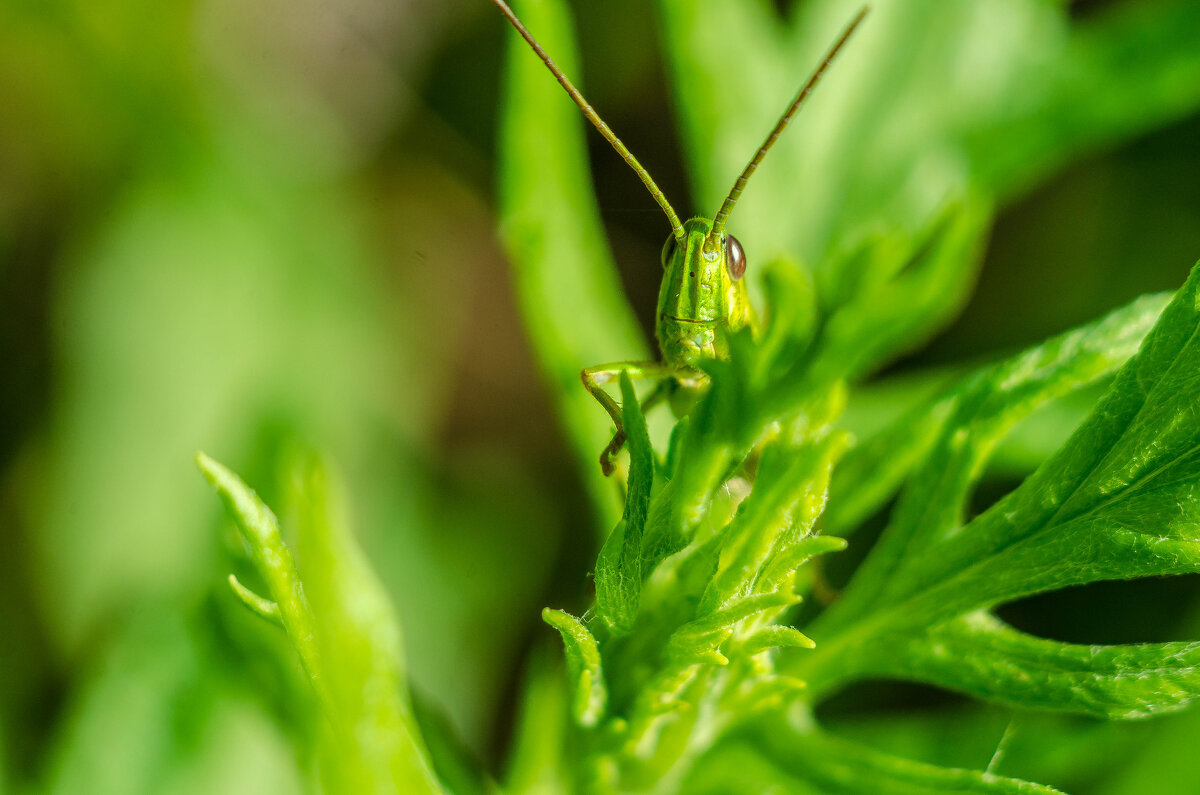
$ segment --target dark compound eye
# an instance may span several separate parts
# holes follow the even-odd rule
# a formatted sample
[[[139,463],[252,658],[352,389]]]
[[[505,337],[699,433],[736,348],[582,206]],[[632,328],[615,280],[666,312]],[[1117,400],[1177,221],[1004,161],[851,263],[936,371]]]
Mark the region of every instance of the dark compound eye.
[[[735,282],[740,280],[744,275],[746,267],[746,258],[745,253],[740,243],[737,238],[731,235],[727,235],[726,242],[726,249],[727,269],[731,279]]]
[[[666,241],[662,249],[662,263],[664,268],[666,268],[675,254],[677,246],[677,242],[674,235],[670,235]]]

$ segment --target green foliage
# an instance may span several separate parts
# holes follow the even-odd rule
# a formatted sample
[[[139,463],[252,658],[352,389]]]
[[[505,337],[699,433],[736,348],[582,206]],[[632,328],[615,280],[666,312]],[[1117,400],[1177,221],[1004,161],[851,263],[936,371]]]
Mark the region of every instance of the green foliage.
[[[893,0],[881,2],[766,161],[731,218],[764,327],[729,338],[730,359],[706,364],[709,386],[673,425],[664,410],[644,415],[631,382],[619,385],[629,462],[614,481],[599,477],[596,456],[612,432],[578,371],[604,361],[653,358],[616,270],[606,223],[619,253],[642,245],[611,213],[604,221],[588,165],[613,160],[541,65],[483,2],[446,38],[447,4],[364,5],[348,17],[294,6],[18,0],[0,7],[0,793],[1181,792],[1197,777],[1200,618],[1187,602],[1171,622],[1147,605],[1130,612],[1155,628],[1148,644],[1054,641],[1006,623],[1008,603],[1082,584],[1191,574],[1200,566],[1200,271],[1177,292],[1129,301],[1128,275],[1196,214],[1148,225],[1165,179],[1126,196],[1118,179],[1047,220],[1047,229],[1119,216],[1143,250],[1103,250],[1105,237],[1059,238],[1091,270],[1062,276],[1061,293],[1024,295],[1017,318],[1042,310],[1058,336],[1012,356],[1007,339],[985,345],[986,359],[929,371],[900,358],[940,332],[965,304],[999,212],[1069,165],[1191,116],[1200,107],[1200,6],[1193,0]],[[599,90],[598,110],[658,83],[638,70],[655,63],[658,37],[693,201],[670,191],[678,210],[710,213],[858,0],[657,0],[575,5],[602,38],[575,48],[566,0],[522,0],[514,5],[566,71]],[[495,102],[478,54],[506,38],[496,146],[499,235],[512,264],[512,285],[536,367],[504,343],[505,286],[484,191],[485,131]],[[955,693],[952,707],[886,714],[838,712],[864,682],[904,680]],[[221,464],[198,457],[233,520],[217,534],[217,507],[186,465],[197,445],[228,454],[263,498]],[[635,179],[597,181],[626,191],[622,212],[658,213]],[[309,454],[290,453],[298,438],[337,457],[344,484]],[[1061,252],[1041,251],[1024,222],[1024,253],[1058,274]],[[595,554],[594,592],[559,535]],[[575,471],[558,465],[556,415]],[[1179,286],[1186,262],[1144,290]],[[350,534],[349,484],[365,533]]]
[[[302,459],[295,468],[299,547],[305,553],[311,604],[273,512],[235,474],[202,453],[197,455],[198,466],[220,495],[246,543],[250,560],[269,591],[270,601],[253,593],[230,577],[235,594],[254,612],[283,627],[305,670],[327,721],[317,731],[316,749],[327,791],[348,793],[441,792],[408,700],[398,625],[387,600],[338,511],[334,488],[316,460]]]
[[[1163,86],[1200,69],[1191,52],[1148,64],[1144,97],[1113,92],[1109,105],[1078,122],[1082,62],[1102,76],[1109,52],[1175,38],[1183,5],[1071,31],[1054,5],[1030,1],[1005,11],[1006,35],[1027,37],[1041,45],[988,66],[987,102],[1022,110],[1015,116],[955,106],[929,91],[930,72],[973,76],[989,36],[990,3],[967,4],[923,33],[922,56],[913,61],[908,43],[931,11],[918,3],[882,9],[815,105],[825,124],[791,135],[752,189],[760,198],[739,209],[739,232],[761,248],[766,327],[729,334],[730,357],[702,364],[709,383],[658,452],[629,375],[619,380],[629,461],[621,515],[591,470],[606,427],[576,378],[583,364],[645,355],[623,300],[588,185],[581,121],[521,42],[512,40],[501,138],[503,227],[530,336],[581,464],[586,464],[598,518],[614,527],[598,551],[595,603],[581,618],[547,607],[542,616],[562,637],[566,672],[538,664],[530,674],[507,785],[514,791],[577,789],[589,792],[1053,792],[1058,790],[997,774],[1001,749],[984,769],[967,769],[905,759],[839,737],[815,718],[817,707],[853,682],[878,677],[924,682],[1009,708],[1130,719],[1186,707],[1200,691],[1198,643],[1085,646],[1033,637],[1003,623],[991,610],[1021,597],[1078,584],[1198,570],[1200,427],[1192,419],[1200,357],[1200,268],[1175,296],[1148,296],[1095,322],[960,379],[858,443],[841,425],[848,391],[883,364],[927,337],[960,307],[998,202],[1072,153],[1192,107],[1200,93]],[[230,473],[204,457],[200,466],[228,502],[272,599],[263,599],[231,577],[234,592],[252,612],[284,626],[338,740],[317,733],[326,786],[335,791],[432,791],[491,786],[429,755],[409,704],[396,625],[363,559],[327,502],[324,476],[309,466],[296,489],[311,608],[271,512]],[[746,85],[774,86],[756,97],[787,97],[796,54],[811,52],[837,4],[812,4],[793,22],[780,21],[760,5],[659,3],[672,70],[689,101],[680,103],[699,195],[711,202],[735,152],[749,152],[762,108],[725,113]],[[1045,407],[1110,378],[1104,397],[1065,445],[1006,497],[973,517],[970,500],[998,447],[1019,424]],[[822,588],[814,559],[846,548],[843,539],[895,497],[886,530],[831,605],[798,614],[795,608]],[[538,0],[518,9],[570,72],[575,57],[562,4]],[[816,189],[836,187],[856,213],[838,216],[789,190],[802,164]],[[762,43],[733,62],[696,56],[716,48],[715,34]],[[868,108],[881,124],[923,119],[885,140],[861,124]],[[1035,70],[1045,77],[1024,106],[1010,99]],[[894,120],[876,106],[884,91],[908,107]],[[997,135],[1027,141],[1017,158]]]
[[[879,677],[922,681],[1011,707],[1125,719],[1186,707],[1200,689],[1194,666],[1200,645],[1183,642],[1085,647],[1033,637],[1006,625],[988,611],[1006,602],[1075,584],[1195,571],[1195,400],[1200,351],[1193,351],[1200,269],[1174,298],[1155,295],[962,379],[856,445],[839,425],[848,383],[852,385],[936,331],[962,304],[998,203],[1082,151],[1194,108],[1200,93],[1175,81],[1200,77],[1194,4],[1168,3],[1068,25],[1061,5],[1029,3],[891,4],[873,16],[806,111],[821,121],[788,133],[747,192],[733,227],[763,261],[767,324],[761,338],[733,334],[729,359],[704,365],[712,385],[671,434],[670,446],[653,465],[631,384],[621,384],[631,461],[625,512],[599,553],[595,607],[579,622],[554,613],[567,645],[579,743],[569,772],[583,791],[812,792],[1056,792],[991,770],[955,769],[905,760],[836,738],[813,718],[815,707],[852,682]],[[809,62],[831,38],[848,4],[810,3],[791,20],[779,20],[765,3],[662,2],[658,4],[696,191],[703,207],[713,208]],[[532,56],[513,40],[503,147],[506,213],[531,235],[558,235],[557,208],[583,204],[580,196],[533,204],[545,160],[518,138],[541,114],[571,111]],[[969,501],[998,446],[1023,420],[1116,372],[1115,381],[1077,433],[1016,490],[976,517]],[[792,608],[819,586],[810,558],[845,547],[831,532],[850,533],[899,493],[885,532],[840,597],[801,629],[791,624]],[[540,0],[517,8],[551,52],[569,51],[560,4]],[[1115,52],[1150,47],[1139,87],[1113,77]],[[519,279],[561,265],[532,248],[511,246]],[[574,444],[598,451],[604,435],[573,424]],[[543,356],[543,367],[573,371],[588,362]],[[1113,82],[1102,109],[1091,106],[1095,81]],[[734,58],[714,58],[732,41],[754,41]],[[997,41],[1028,43],[999,53]],[[628,354],[618,345],[596,361]]]

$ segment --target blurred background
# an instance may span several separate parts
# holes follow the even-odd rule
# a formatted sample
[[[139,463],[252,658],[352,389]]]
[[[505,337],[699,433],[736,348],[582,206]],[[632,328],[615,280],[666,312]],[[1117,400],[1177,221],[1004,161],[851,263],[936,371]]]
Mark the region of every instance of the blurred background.
[[[271,502],[280,452],[299,442],[328,451],[348,481],[356,531],[401,613],[414,688],[491,768],[502,760],[524,662],[548,634],[538,615],[545,604],[583,610],[595,539],[581,472],[576,472],[527,344],[495,230],[495,145],[503,49],[512,32],[487,0],[147,1],[4,0],[0,23],[0,792],[299,792],[308,762],[295,751],[291,689],[297,675],[284,644],[235,604],[223,585],[234,543],[191,457],[200,448],[235,468]],[[1013,192],[995,225],[973,297],[959,320],[881,375],[853,419],[876,425],[870,398],[884,404],[916,375],[990,361],[1099,315],[1142,293],[1177,288],[1200,255],[1200,115],[1181,107],[1168,119]],[[653,5],[633,0],[574,2],[587,96],[673,198],[690,195]],[[1197,583],[1181,580],[1090,587],[1009,608],[1017,625],[1077,643],[1196,638]],[[600,212],[626,289],[644,328],[650,328],[666,224],[626,166],[594,135],[589,145]],[[1108,750],[1105,770],[1078,771],[1067,759],[1035,759],[1030,768],[1088,790],[1104,772],[1110,792],[1138,770],[1191,762],[1168,750],[1200,738],[1200,723],[1186,716],[1159,724],[1117,727],[1061,720],[1028,733],[1031,759],[1039,730]],[[971,708],[940,695],[890,687],[848,694],[826,716],[851,726],[869,712],[892,717],[861,728],[882,746],[931,757],[942,733],[967,731],[935,714]],[[1017,448],[993,476],[999,494],[1026,466]],[[1082,24],[1126,4],[1081,1],[1069,11]],[[1008,720],[979,707],[965,719],[988,727]]]

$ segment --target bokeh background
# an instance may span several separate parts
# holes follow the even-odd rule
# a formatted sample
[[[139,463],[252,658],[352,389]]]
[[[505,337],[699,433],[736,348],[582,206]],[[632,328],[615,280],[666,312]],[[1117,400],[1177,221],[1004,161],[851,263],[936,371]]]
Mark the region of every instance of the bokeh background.
[[[243,613],[222,585],[235,544],[191,458],[199,448],[234,466],[271,501],[280,455],[298,442],[327,451],[348,483],[357,532],[402,615],[413,687],[488,767],[501,766],[525,661],[551,635],[537,617],[546,603],[582,611],[596,539],[582,472],[574,466],[528,346],[496,230],[496,134],[504,48],[512,32],[486,0],[148,1],[6,0],[0,6],[0,792],[299,792],[308,762],[296,751],[292,689],[299,685],[284,642]],[[974,295],[962,315],[924,348],[889,366],[850,414],[865,429],[879,425],[929,372],[952,372],[1005,355],[1149,292],[1176,288],[1200,254],[1200,114],[1184,108],[1118,144],[1099,148],[1012,194],[994,227]],[[587,96],[674,198],[690,194],[653,4],[609,0],[574,3]],[[1186,714],[1150,726],[1048,720],[1013,741],[1043,779],[1100,792],[1136,792],[1156,775],[1176,792],[1199,792],[1200,764],[1181,751],[1200,738],[1200,722]],[[1189,578],[1079,588],[1006,608],[1017,625],[1076,643],[1195,639],[1200,586]],[[955,736],[959,765],[990,749],[1008,718],[936,692],[891,686],[859,689],[829,705],[826,717],[909,755],[932,757]],[[631,173],[595,135],[590,152],[601,216],[632,305],[649,331],[666,224]],[[1017,439],[993,475],[995,497],[1029,466]],[[1079,25],[1149,1],[1071,3]],[[1039,736],[1058,738],[1062,758],[1038,755]],[[1063,411],[1050,434],[1064,435],[1075,412]],[[754,42],[728,41],[731,59]]]

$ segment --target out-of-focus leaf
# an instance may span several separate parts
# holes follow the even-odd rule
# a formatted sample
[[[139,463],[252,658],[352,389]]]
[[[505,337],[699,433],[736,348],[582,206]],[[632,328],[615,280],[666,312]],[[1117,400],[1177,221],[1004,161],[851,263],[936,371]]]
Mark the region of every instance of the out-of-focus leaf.
[[[333,793],[442,792],[433,772],[408,699],[399,627],[388,600],[348,529],[325,469],[310,455],[298,460],[292,498],[297,502],[299,546],[303,552],[312,603],[311,607],[273,513],[234,473],[201,453],[197,460],[207,479],[215,486],[248,543],[251,560],[267,585],[289,637],[307,671],[328,718],[321,734],[322,775]]]
[[[325,699],[329,698],[314,634],[313,616],[291,554],[282,537],[277,518],[259,497],[236,474],[203,453],[197,453],[196,462],[207,481],[216,489],[249,548],[250,557],[258,573],[264,581],[272,598],[271,602],[256,596],[268,611],[277,614],[318,694]]]
[[[501,231],[513,265],[517,292],[527,331],[560,414],[598,514],[596,532],[607,533],[619,516],[619,504],[609,483],[596,476],[599,452],[608,440],[610,424],[605,414],[579,383],[582,368],[614,360],[649,358],[649,351],[624,296],[599,220],[588,168],[582,115],[525,42],[514,34],[509,37],[500,144]],[[524,0],[512,6],[562,69],[576,81],[579,72],[567,9],[562,0]],[[639,190],[636,176],[630,171],[630,192]]]
[[[571,777],[570,763],[567,757],[565,727],[562,716],[568,709],[563,677],[560,668],[550,664],[546,654],[539,653],[534,656],[525,680],[508,766],[504,780],[504,790],[515,795],[555,795],[567,791]]]
[[[303,557],[325,687],[332,702],[334,735],[327,740],[324,772],[334,791],[384,794],[393,792],[436,793],[443,791],[430,767],[429,754],[413,715],[407,684],[400,625],[386,594],[349,529],[349,522],[338,485],[317,458],[302,454],[295,467],[292,498],[296,503],[298,549]]]
[[[194,627],[187,627],[178,617],[153,608],[130,621],[101,656],[67,706],[67,717],[49,752],[46,778],[40,791],[64,795],[150,795],[167,792],[195,795],[216,792],[251,791],[283,795],[300,791],[305,787],[294,755],[268,717],[226,678],[219,661],[203,650]]]
[[[55,360],[64,384],[51,407],[37,490],[25,495],[35,571],[56,595],[46,606],[49,633],[56,646],[69,651],[95,630],[96,622],[133,602],[203,586],[217,564],[202,496],[188,485],[188,458],[196,448],[245,449],[273,427],[290,424],[352,456],[364,448],[369,417],[381,421],[395,412],[418,419],[420,407],[404,395],[396,374],[408,355],[388,345],[382,296],[366,287],[367,261],[337,197],[317,202],[263,190],[253,169],[238,173],[230,163],[206,161],[196,167],[205,175],[139,177],[111,207],[87,240],[77,241],[58,285],[54,308]]]
[[[458,795],[495,795],[497,789],[481,762],[456,734],[446,715],[421,699],[418,694],[410,694],[416,722],[429,753],[431,763],[446,791]]]
[[[1105,13],[1066,28],[1050,29],[1036,40],[1047,63],[1017,66],[1003,90],[1011,97],[1021,96],[1022,102],[998,100],[992,113],[964,129],[966,154],[976,166],[981,180],[994,186],[1003,195],[1026,189],[1069,162],[1105,146],[1186,115],[1200,102],[1200,7],[1187,0],[1170,0],[1152,3],[1118,3]]]
[[[1200,102],[1197,10],[1192,3],[1122,4],[1120,12],[1072,26],[1065,7],[1037,0],[973,0],[948,7],[934,0],[876,5],[751,184],[734,215],[731,228],[769,257],[791,254],[813,269],[846,265],[827,255],[875,230],[889,229],[915,240],[937,204],[969,184],[984,192],[1006,180],[1027,183],[1031,175],[1082,151],[1081,141],[1108,141],[1183,114]],[[806,4],[785,21],[765,2],[730,4],[712,0],[660,0],[659,6],[693,183],[701,207],[715,207],[807,74],[862,4],[849,0],[823,0]],[[712,58],[732,41],[755,42],[732,58]],[[1075,116],[1079,124],[1059,124]]]
[[[969,199],[948,208],[927,233],[929,240],[910,240],[903,265],[892,278],[877,281],[865,280],[832,315],[825,329],[821,366],[840,377],[860,378],[885,361],[925,341],[927,336],[958,313],[974,282],[975,267],[979,260],[991,220],[991,209],[980,199]],[[887,256],[868,249],[865,257],[886,260]]]

